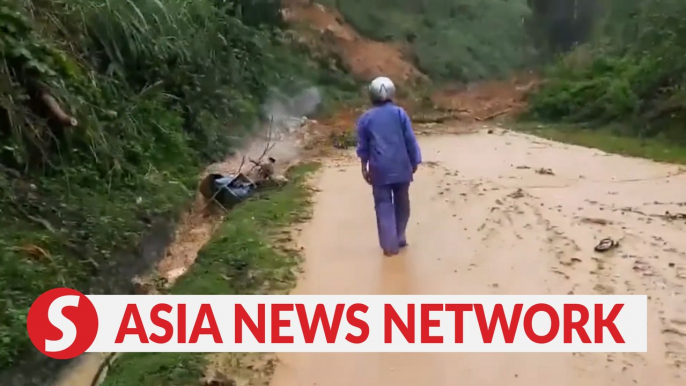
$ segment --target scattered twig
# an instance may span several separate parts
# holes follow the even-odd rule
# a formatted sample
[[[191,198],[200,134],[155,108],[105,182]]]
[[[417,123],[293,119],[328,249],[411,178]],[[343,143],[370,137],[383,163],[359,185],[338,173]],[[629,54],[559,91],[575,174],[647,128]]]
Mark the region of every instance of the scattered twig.
[[[46,220],[42,218],[30,215],[24,211],[22,210],[27,217],[28,218],[33,221],[44,226],[47,230],[53,233],[57,233],[57,232],[53,226]]]
[[[65,113],[55,99],[55,98],[46,92],[40,93],[40,98],[45,104],[56,119],[61,123],[66,126],[75,127],[78,125],[78,121],[73,117]]]
[[[512,198],[517,199],[525,197],[524,191],[520,188],[514,192],[508,195],[508,197]]]
[[[514,107],[509,107],[509,108],[499,111],[483,118],[479,117],[474,118],[478,121],[485,121],[490,120],[502,115],[509,113],[513,108]]]
[[[245,163],[246,158],[245,154],[242,158],[241,163],[239,166],[237,173],[238,174],[240,173]]]
[[[600,225],[604,225],[602,226],[608,225],[613,223],[609,220],[597,218],[591,218],[585,217],[581,219],[581,222],[586,223]]]
[[[658,215],[655,217],[660,217],[667,220],[670,220],[686,219],[686,214],[682,213],[675,213],[673,214],[668,211],[666,211],[664,215]]]
[[[11,200],[17,210],[27,218],[32,221],[43,226],[52,233],[57,234],[58,232],[48,221],[40,217],[34,216],[25,211],[21,206],[21,205],[14,200]]]
[[[454,113],[452,110],[450,113],[437,116],[418,116],[413,119],[414,123],[420,124],[435,123],[443,123],[449,121],[458,120],[459,118],[456,113],[466,112],[467,114],[471,110],[454,110]]]
[[[23,252],[38,260],[44,259],[51,260],[51,255],[44,249],[34,244],[29,244],[19,247],[14,247],[10,249]]]
[[[254,164],[252,168],[250,169],[249,174],[253,172],[257,168],[261,166],[263,158],[273,149],[276,144],[276,141],[273,141],[274,128],[274,124],[273,117],[270,117],[270,124],[267,133],[267,137],[265,146],[263,151],[261,155],[255,160],[250,159],[250,162]]]
[[[537,174],[546,175],[551,175],[551,176],[555,175],[552,169],[546,168],[539,168],[541,169],[537,169],[536,172]]]

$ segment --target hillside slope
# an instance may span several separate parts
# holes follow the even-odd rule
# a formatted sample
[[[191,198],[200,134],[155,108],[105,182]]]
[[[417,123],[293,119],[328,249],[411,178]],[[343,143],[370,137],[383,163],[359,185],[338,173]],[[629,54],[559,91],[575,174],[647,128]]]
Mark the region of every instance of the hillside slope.
[[[580,11],[586,8],[587,18],[594,34],[583,44],[577,46],[547,68],[546,75],[548,82],[532,100],[532,118],[553,122],[564,122],[588,126],[594,129],[611,127],[613,133],[643,138],[657,137],[672,143],[686,144],[686,91],[686,2],[673,0],[628,0],[619,2],[606,1],[579,1]],[[546,9],[553,9],[577,4],[571,0],[558,0],[553,3],[542,1],[540,7]],[[599,5],[604,12],[594,12]]]
[[[348,24],[338,10],[307,0],[284,0],[284,18],[296,32],[302,42],[308,45],[314,52],[318,52],[328,57],[334,57],[341,61],[345,69],[358,79],[364,81],[369,81],[375,77],[384,75],[390,77],[399,83],[412,85],[429,79],[403,56],[402,47],[396,44],[374,41],[362,36]]]
[[[365,0],[317,0],[317,2],[337,8],[350,24],[365,37],[401,46],[414,65],[434,80],[457,80],[461,82],[470,82],[508,76],[511,71],[525,68],[536,56],[525,23],[531,15],[528,0],[441,0],[419,1]]]
[[[146,271],[160,259],[173,235],[175,221],[194,198],[198,174],[206,164],[229,155],[265,116],[262,106],[274,89],[286,95],[312,85],[322,84],[326,103],[341,95],[340,89],[355,90],[355,84],[337,70],[321,66],[304,52],[298,51],[283,33],[278,1],[247,2],[240,0],[220,2],[210,0],[70,1],[48,1],[0,2],[0,223],[0,343],[0,385],[43,385],[64,362],[50,360],[34,351],[25,331],[27,310],[38,295],[54,287],[73,287],[85,293],[127,293],[133,291],[132,277]]]

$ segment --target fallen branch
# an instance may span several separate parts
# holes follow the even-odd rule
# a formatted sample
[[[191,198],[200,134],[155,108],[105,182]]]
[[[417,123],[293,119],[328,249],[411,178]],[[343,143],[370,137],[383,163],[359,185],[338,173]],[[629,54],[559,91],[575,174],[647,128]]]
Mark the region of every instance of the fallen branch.
[[[58,232],[52,225],[49,221],[41,217],[34,216],[25,211],[18,203],[13,200],[12,201],[16,209],[28,219],[35,223],[42,225],[46,229],[52,233],[58,234]]]
[[[450,120],[455,119],[454,115],[450,114],[451,115],[444,115],[436,117],[426,117],[420,116],[413,119],[414,123],[422,124],[431,123],[443,123]]]
[[[502,115],[509,113],[513,108],[514,107],[509,107],[509,108],[502,110],[485,117],[481,118],[480,117],[474,118],[478,121],[485,121],[490,120]]]
[[[75,127],[79,124],[76,118],[72,117],[65,113],[56,100],[51,95],[46,92],[40,92],[40,98],[49,110],[52,115],[62,124],[66,126]]]
[[[241,164],[239,166],[237,173],[238,175],[241,172],[246,160],[246,156],[245,155],[242,157]]]
[[[267,140],[263,151],[261,155],[256,160],[250,159],[249,162],[253,163],[253,167],[248,171],[248,175],[251,175],[256,168],[261,168],[263,163],[262,161],[265,156],[273,149],[276,143],[273,139],[274,124],[273,117],[270,117],[270,123],[269,128],[267,132]]]
[[[581,219],[581,222],[590,224],[603,225],[603,226],[608,225],[613,223],[609,220],[597,218],[591,218],[585,217]]]

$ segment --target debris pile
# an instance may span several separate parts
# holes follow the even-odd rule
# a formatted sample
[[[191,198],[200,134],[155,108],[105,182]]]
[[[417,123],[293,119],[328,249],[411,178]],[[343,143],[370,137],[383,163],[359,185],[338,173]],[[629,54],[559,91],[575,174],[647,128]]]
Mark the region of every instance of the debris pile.
[[[275,175],[275,166],[276,160],[272,157],[268,157],[266,161],[262,162],[254,160],[248,161],[254,165],[250,170],[245,173],[241,172],[243,165],[240,166],[237,173],[224,175],[217,173],[211,173],[202,180],[199,187],[199,191],[206,200],[216,201],[228,209],[243,201],[257,191],[263,189],[280,186],[284,185],[288,180],[284,177]]]
[[[388,76],[400,84],[414,84],[424,82],[429,79],[411,63],[403,57],[403,47],[396,44],[375,41],[362,37],[349,25],[345,22],[344,18],[338,11],[307,0],[287,0],[283,2],[284,7],[283,14],[284,20],[297,30],[293,32],[298,42],[307,46],[314,53],[321,53],[320,56],[326,58],[338,58],[346,70],[359,80],[368,81],[378,76]]]
[[[526,97],[539,83],[539,79],[533,74],[526,74],[507,81],[493,81],[466,85],[462,84],[450,86],[442,89],[432,95],[432,102],[438,109],[449,112],[456,120],[471,121],[488,121],[503,116],[515,115],[522,112],[526,107]]]
[[[540,168],[536,170],[536,173],[542,175],[548,175],[553,176],[555,175],[552,169],[546,168]]]

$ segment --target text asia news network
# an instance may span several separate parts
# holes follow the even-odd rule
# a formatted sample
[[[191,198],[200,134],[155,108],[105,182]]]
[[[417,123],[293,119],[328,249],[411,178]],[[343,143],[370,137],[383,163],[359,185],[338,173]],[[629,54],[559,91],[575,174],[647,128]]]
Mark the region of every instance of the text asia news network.
[[[445,295],[379,295],[359,296],[313,295],[309,296],[285,295],[188,296],[184,295],[84,295],[72,289],[57,288],[42,294],[33,304],[27,318],[28,334],[35,347],[45,355],[59,359],[69,359],[88,352],[647,352],[647,296],[581,295],[568,296],[546,295],[485,295],[481,296]]]

